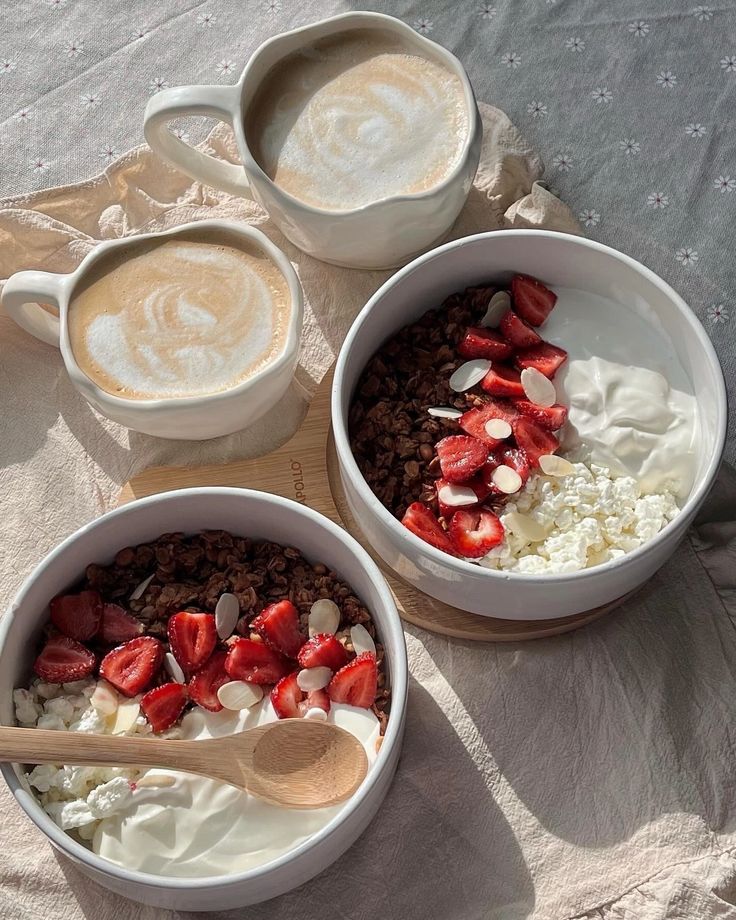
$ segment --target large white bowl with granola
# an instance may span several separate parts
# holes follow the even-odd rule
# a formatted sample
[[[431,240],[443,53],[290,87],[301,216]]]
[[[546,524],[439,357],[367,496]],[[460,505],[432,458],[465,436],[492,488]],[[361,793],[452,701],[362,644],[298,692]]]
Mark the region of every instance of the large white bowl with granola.
[[[179,910],[223,910],[263,901],[304,883],[337,859],[365,829],[382,802],[397,766],[404,726],[407,685],[406,648],[392,594],[372,560],[350,536],[326,518],[294,502],[258,491],[205,487],[153,496],[108,513],[71,535],[39,564],[22,588],[0,626],[0,713],[3,724],[76,731],[201,738],[239,731],[276,718],[329,718],[359,736],[370,762],[367,778],[345,805],[310,811],[280,809],[227,785],[176,771],[4,764],[1,772],[20,806],[50,842],[99,884],[142,903]]]

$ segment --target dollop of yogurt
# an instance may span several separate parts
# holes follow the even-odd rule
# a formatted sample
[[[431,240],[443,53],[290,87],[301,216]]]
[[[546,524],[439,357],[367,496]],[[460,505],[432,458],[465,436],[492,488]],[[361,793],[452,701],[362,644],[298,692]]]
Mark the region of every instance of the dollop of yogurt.
[[[287,809],[275,806],[227,784],[188,773],[153,768],[145,773],[145,782],[128,799],[124,808],[99,823],[92,842],[94,852],[126,868],[171,877],[205,877],[239,872],[265,864],[290,850],[324,827],[344,805],[308,810]],[[196,708],[183,717],[181,725],[184,739],[207,739],[235,733],[278,719],[267,696],[251,710],[211,712]],[[378,720],[370,710],[333,703],[328,720],[353,733],[364,745],[370,765],[376,760],[376,742],[380,733]],[[157,779],[173,785],[153,787]]]

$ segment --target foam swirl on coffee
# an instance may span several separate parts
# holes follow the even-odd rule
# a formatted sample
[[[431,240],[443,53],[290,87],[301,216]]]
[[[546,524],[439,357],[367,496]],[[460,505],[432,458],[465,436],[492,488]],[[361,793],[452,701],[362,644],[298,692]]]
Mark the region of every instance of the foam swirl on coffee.
[[[390,196],[420,192],[438,185],[457,165],[468,133],[469,120],[462,82],[458,75],[442,65],[413,53],[390,33],[357,30],[326,38],[285,58],[266,75],[246,118],[246,135],[259,163],[277,185],[304,202],[319,207],[338,210],[352,209]]]
[[[261,251],[212,240],[203,234],[201,238],[177,238],[154,244],[143,243],[129,247],[98,264],[83,289],[73,296],[69,314],[69,331],[73,354],[82,371],[103,389],[115,395],[136,399],[199,396],[226,390],[246,380],[282,351],[291,308],[287,283],[280,271]]]

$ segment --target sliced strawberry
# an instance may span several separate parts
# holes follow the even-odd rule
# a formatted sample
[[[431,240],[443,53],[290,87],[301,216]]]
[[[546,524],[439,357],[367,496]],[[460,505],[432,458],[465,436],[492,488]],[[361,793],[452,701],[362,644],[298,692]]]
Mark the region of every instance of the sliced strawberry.
[[[475,492],[478,502],[482,502],[491,494],[497,491],[492,481],[492,473],[498,464],[494,459],[492,454],[486,464],[467,484]],[[451,513],[447,520],[451,518],[453,513],[460,509],[456,508],[451,509]]]
[[[54,636],[49,639],[36,659],[33,666],[35,673],[45,681],[51,683],[63,683],[78,680],[91,674],[95,666],[95,656],[91,651],[77,641],[66,636]]]
[[[297,608],[288,600],[283,600],[266,607],[251,623],[251,628],[257,631],[268,645],[291,658],[295,658],[306,640],[299,628],[299,614]]]
[[[512,310],[509,310],[502,318],[499,327],[502,334],[516,349],[523,349],[537,344],[542,341],[541,337],[535,332],[533,328]]]
[[[298,655],[298,661],[302,668],[329,667],[333,672],[338,670],[347,663],[349,656],[348,652],[334,634],[322,633],[310,638],[302,647]]]
[[[352,660],[335,674],[327,688],[330,699],[334,702],[341,703],[363,708],[369,708],[375,700],[377,689],[377,668],[375,656],[370,652],[364,652]]]
[[[111,650],[103,659],[100,665],[100,675],[126,696],[131,697],[145,690],[152,681],[161,666],[164,655],[164,647],[160,641],[150,636],[139,636]]]
[[[436,451],[438,456],[443,477],[450,482],[462,482],[472,477],[475,472],[482,467],[488,457],[488,447],[478,438],[466,435],[452,435],[442,439],[436,446]]]
[[[80,641],[90,640],[97,633],[102,615],[103,607],[103,602],[99,592],[92,590],[87,590],[75,595],[64,595],[54,598],[50,604],[50,620],[59,631],[70,638]]]
[[[420,502],[413,502],[407,509],[401,521],[403,525],[418,537],[433,546],[450,554],[454,554],[453,546],[447,534],[443,529],[437,518],[427,506]]]
[[[567,419],[568,411],[567,407],[561,404],[555,404],[549,407],[540,406],[527,400],[516,400],[515,405],[520,413],[531,418],[544,428],[551,431],[557,430],[563,426]]]
[[[559,368],[567,359],[567,352],[563,349],[546,342],[542,343],[519,353],[515,356],[515,363],[518,369],[535,368],[551,380]]]
[[[467,558],[478,558],[485,555],[503,540],[504,532],[503,526],[497,516],[487,509],[457,510],[449,524],[449,532],[458,554]]]
[[[104,603],[101,620],[98,632],[98,636],[103,642],[116,644],[127,641],[142,634],[144,628],[142,623],[119,605],[111,603]]]
[[[437,496],[439,515],[449,521],[458,506],[447,505],[440,499],[440,493],[443,487],[453,485],[447,481],[441,478],[435,481],[435,487],[437,491]],[[476,499],[461,507],[472,507],[478,499],[478,490],[482,491],[483,487],[479,477],[479,472],[469,480],[463,483],[462,486],[472,489],[476,495]]]
[[[554,307],[558,296],[536,279],[527,275],[519,274],[512,279],[511,286],[511,291],[514,307],[518,315],[533,326],[540,326],[546,319]]]
[[[469,327],[457,348],[458,353],[463,357],[468,359],[481,358],[503,361],[510,357],[513,352],[513,346],[494,330],[481,327]]]
[[[526,483],[531,472],[529,460],[525,452],[519,448],[506,448],[496,452],[494,456],[499,465],[502,464],[510,467],[516,471],[522,479],[522,483]]]
[[[169,682],[156,687],[147,692],[140,701],[140,706],[154,732],[160,732],[169,728],[177,722],[188,700],[187,688],[183,685],[175,682]]]
[[[209,659],[191,678],[188,685],[189,695],[192,700],[204,709],[215,712],[220,711],[223,707],[218,698],[217,693],[220,687],[231,679],[225,669],[226,652],[222,650],[216,650]]]
[[[329,713],[331,708],[330,699],[326,688],[309,691],[306,695],[306,699],[299,704],[300,714],[305,715],[311,709],[322,709],[325,713]]]
[[[486,423],[493,419],[500,419],[511,424],[518,414],[512,404],[503,400],[490,399],[482,405],[467,411],[458,420],[460,427],[468,434],[482,441],[492,449],[500,445],[503,442],[488,435],[485,429]]]
[[[524,452],[533,466],[537,466],[540,455],[555,453],[559,446],[559,442],[553,434],[540,426],[528,416],[520,416],[514,424],[514,435],[518,445]]]
[[[303,714],[300,705],[305,700],[305,694],[298,685],[297,680],[298,671],[294,671],[280,679],[272,689],[270,697],[274,709],[279,719],[298,718]]]
[[[275,684],[291,670],[292,664],[279,653],[262,642],[245,638],[238,638],[231,644],[225,660],[225,670],[231,679],[246,681],[257,684]]]
[[[177,661],[186,672],[194,672],[208,660],[214,650],[217,643],[217,635],[215,619],[212,614],[183,611],[170,616],[168,623],[168,637],[172,652]]]
[[[491,367],[481,382],[481,386],[484,391],[494,396],[515,397],[524,397],[525,393],[521,381],[519,371],[503,365],[498,364]]]

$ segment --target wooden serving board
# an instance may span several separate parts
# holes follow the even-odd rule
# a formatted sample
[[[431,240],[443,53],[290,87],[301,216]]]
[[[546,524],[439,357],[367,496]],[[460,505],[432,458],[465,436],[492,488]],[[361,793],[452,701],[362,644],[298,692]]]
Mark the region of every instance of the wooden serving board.
[[[330,424],[330,394],[332,375],[331,370],[321,382],[299,429],[287,443],[265,456],[235,461],[227,464],[195,467],[163,467],[146,470],[125,484],[119,497],[119,505],[159,492],[201,486],[226,486],[262,490],[298,501],[323,514],[347,529],[367,550],[384,572],[394,594],[401,617],[408,622],[428,630],[456,638],[485,641],[518,641],[553,636],[579,628],[605,615],[624,601],[625,596],[605,606],[571,616],[552,620],[512,620],[471,614],[431,598],[404,582],[384,564],[368,544],[349,511],[340,480],[337,460]]]

